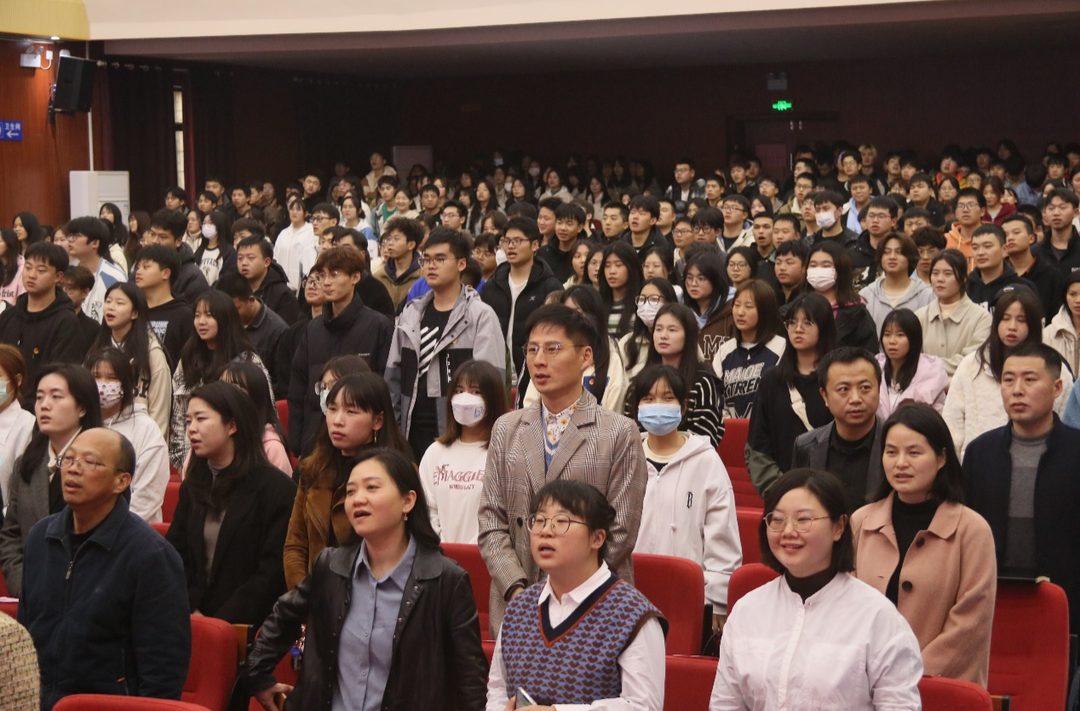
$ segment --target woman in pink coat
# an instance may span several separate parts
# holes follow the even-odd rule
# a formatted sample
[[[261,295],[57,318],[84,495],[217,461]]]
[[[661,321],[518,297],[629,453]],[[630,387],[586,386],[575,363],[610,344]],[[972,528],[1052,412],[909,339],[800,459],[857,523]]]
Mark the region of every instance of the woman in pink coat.
[[[877,501],[856,510],[851,521],[856,555],[856,577],[882,592],[893,602],[916,634],[922,654],[925,674],[964,680],[987,686],[991,631],[996,591],[996,562],[994,542],[989,526],[980,515],[962,504],[962,470],[946,423],[934,409],[921,403],[908,403],[899,408],[883,425],[883,466],[886,477]]]
[[[944,405],[948,383],[948,375],[942,362],[938,357],[922,353],[923,337],[921,324],[914,312],[908,309],[898,309],[889,313],[883,321],[880,336],[882,352],[875,355],[883,373],[880,385],[880,394],[877,415],[882,420],[887,419],[901,403],[908,401],[919,402],[930,405],[940,413]]]

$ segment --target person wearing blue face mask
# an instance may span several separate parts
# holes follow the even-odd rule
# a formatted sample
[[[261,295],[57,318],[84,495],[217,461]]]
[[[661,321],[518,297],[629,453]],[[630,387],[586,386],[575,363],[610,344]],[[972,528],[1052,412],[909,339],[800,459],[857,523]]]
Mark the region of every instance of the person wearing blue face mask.
[[[320,401],[324,402],[325,416],[315,436],[311,454],[301,459],[297,469],[299,483],[283,551],[284,570],[287,587],[291,590],[309,573],[318,555],[324,548],[345,545],[352,540],[352,526],[344,510],[345,488],[349,475],[356,463],[374,448],[395,449],[411,457],[409,445],[396,423],[389,388],[383,377],[364,369],[362,373],[353,356],[335,358],[329,362],[321,380]]]
[[[645,368],[634,380],[627,398],[628,408],[645,431],[642,438],[648,473],[648,480],[635,552],[682,557],[694,561],[704,569],[706,602],[712,607],[714,631],[721,629],[727,614],[727,592],[730,576],[743,561],[732,486],[723,463],[707,437],[679,429],[687,412],[687,386],[677,369],[669,365],[653,365]]]

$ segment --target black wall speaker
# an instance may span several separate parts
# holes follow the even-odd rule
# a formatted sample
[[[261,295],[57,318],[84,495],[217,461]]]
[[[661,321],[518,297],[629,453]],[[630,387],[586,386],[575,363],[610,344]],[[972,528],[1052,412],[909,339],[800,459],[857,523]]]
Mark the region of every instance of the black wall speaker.
[[[61,110],[83,112],[87,112],[91,110],[94,79],[97,66],[95,61],[68,56],[60,56],[54,98],[54,109]]]

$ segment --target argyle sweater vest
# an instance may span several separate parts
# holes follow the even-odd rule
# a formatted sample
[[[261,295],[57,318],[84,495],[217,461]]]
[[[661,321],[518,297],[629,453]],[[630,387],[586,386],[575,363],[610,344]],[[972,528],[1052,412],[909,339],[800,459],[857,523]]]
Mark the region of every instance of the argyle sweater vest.
[[[569,704],[589,704],[596,700],[620,697],[622,684],[618,658],[635,637],[643,624],[654,617],[663,621],[661,613],[636,589],[613,574],[596,590],[558,627],[551,627],[546,604],[540,606],[537,601],[544,588],[543,582],[532,585],[509,603],[501,630],[501,655],[506,672],[507,698],[513,697],[519,688],[523,689],[540,705]]]

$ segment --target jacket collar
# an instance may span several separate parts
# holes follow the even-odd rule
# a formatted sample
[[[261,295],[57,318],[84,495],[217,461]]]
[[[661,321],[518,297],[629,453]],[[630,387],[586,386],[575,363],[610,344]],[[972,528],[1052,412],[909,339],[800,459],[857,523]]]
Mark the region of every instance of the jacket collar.
[[[939,505],[928,529],[929,532],[942,539],[948,539],[954,536],[958,528],[964,506],[955,502],[944,502]],[[868,513],[862,524],[862,530],[869,532],[879,532],[886,527],[892,527],[892,509],[895,491],[885,499],[870,505]]]
[[[127,518],[129,507],[126,499],[122,496],[118,496],[112,510],[96,528],[87,542],[92,542],[107,550],[111,550],[115,544],[121,529]],[[66,507],[57,515],[50,517],[45,534],[46,538],[66,542],[71,531],[71,526],[73,515],[71,509]]]
[[[408,580],[424,580],[438,578],[442,573],[441,559],[443,555],[442,550],[432,550],[417,544],[412,570]],[[360,552],[361,542],[357,541],[348,545],[333,549],[329,552],[330,558],[329,565],[331,572],[345,579],[351,579]]]

